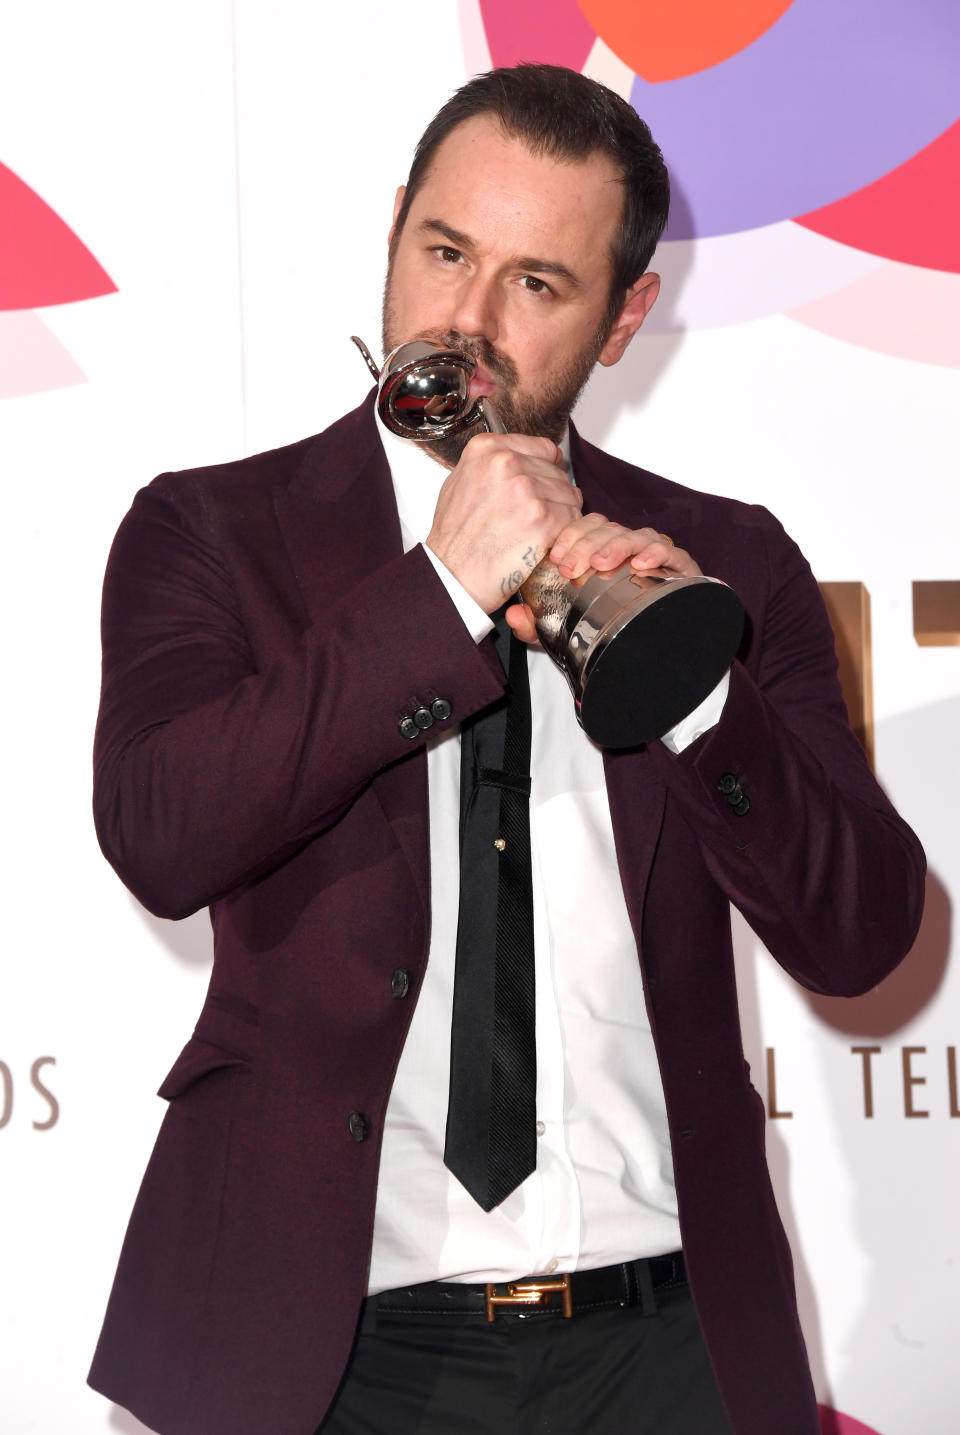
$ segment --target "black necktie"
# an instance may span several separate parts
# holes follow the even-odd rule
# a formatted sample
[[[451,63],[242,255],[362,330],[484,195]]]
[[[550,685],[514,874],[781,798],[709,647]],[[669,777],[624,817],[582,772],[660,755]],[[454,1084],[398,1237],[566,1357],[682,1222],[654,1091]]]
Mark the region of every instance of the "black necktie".
[[[461,879],[451,1046],[451,1073],[444,1163],[485,1211],[493,1209],[536,1168],[536,1077],[534,949],[529,817],[531,720],[525,645],[511,634],[501,613],[493,637],[508,678],[507,697],[463,725],[461,737]]]

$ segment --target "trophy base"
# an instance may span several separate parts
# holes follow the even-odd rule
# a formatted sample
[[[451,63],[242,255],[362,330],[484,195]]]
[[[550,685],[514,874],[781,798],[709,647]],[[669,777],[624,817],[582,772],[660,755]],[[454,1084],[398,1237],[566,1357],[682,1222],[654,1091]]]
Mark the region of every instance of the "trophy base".
[[[727,671],[741,642],[744,620],[743,606],[734,591],[718,581],[695,577],[662,583],[595,644],[575,684],[574,695],[578,719],[587,736],[603,747],[619,749],[637,746],[660,738],[700,704]]]

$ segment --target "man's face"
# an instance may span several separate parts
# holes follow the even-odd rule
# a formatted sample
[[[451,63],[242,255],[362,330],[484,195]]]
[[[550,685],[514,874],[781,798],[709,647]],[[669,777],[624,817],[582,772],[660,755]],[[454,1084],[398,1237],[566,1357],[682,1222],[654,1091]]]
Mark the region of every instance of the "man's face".
[[[505,136],[494,119],[481,115],[459,125],[440,145],[400,232],[392,231],[383,320],[385,351],[418,337],[470,353],[478,361],[470,396],[489,395],[509,431],[560,438],[568,415],[595,362],[615,363],[656,295],[655,276],[645,276],[642,311],[625,336],[605,322],[611,279],[611,244],[622,214],[623,190],[619,175],[606,156],[597,155],[578,163],[533,155],[522,141]],[[445,462],[455,463],[469,436],[459,435],[432,445]],[[395,219],[404,193],[397,195]]]

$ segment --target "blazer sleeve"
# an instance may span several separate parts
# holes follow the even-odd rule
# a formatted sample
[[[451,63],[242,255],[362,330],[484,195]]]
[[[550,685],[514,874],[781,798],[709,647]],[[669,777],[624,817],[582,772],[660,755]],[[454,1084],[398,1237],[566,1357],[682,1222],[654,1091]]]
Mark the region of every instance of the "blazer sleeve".
[[[734,663],[728,697],[719,724],[676,758],[658,743],[650,754],[699,840],[708,869],[780,964],[807,988],[834,995],[858,995],[880,981],[911,948],[922,913],[925,861],[919,842],[883,793],[849,724],[839,684],[833,634],[816,581],[800,551],[767,510],[755,510],[765,551],[767,602],[750,640],[748,664]],[[731,776],[749,804],[728,801]]]
[[[447,697],[457,721],[501,695],[504,677],[487,644],[475,645],[421,547],[394,559],[333,600],[323,618],[264,659],[255,655],[231,565],[183,475],[157,481],[138,495],[113,544],[105,578],[102,615],[102,687],[94,756],[94,814],[101,848],[124,882],[146,907],[160,916],[181,917],[264,874],[336,821],[372,778],[391,763],[412,759],[424,740],[408,741],[397,728],[414,695]]]

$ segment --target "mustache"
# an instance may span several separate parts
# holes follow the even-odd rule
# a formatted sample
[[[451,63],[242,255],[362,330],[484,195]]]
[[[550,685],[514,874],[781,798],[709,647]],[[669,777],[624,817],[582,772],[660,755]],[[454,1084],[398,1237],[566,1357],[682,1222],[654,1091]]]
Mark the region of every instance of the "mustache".
[[[518,382],[518,372],[512,361],[502,354],[484,336],[468,336],[452,330],[444,331],[428,330],[421,336],[439,346],[464,353],[471,357],[500,383],[509,386],[516,386]]]

